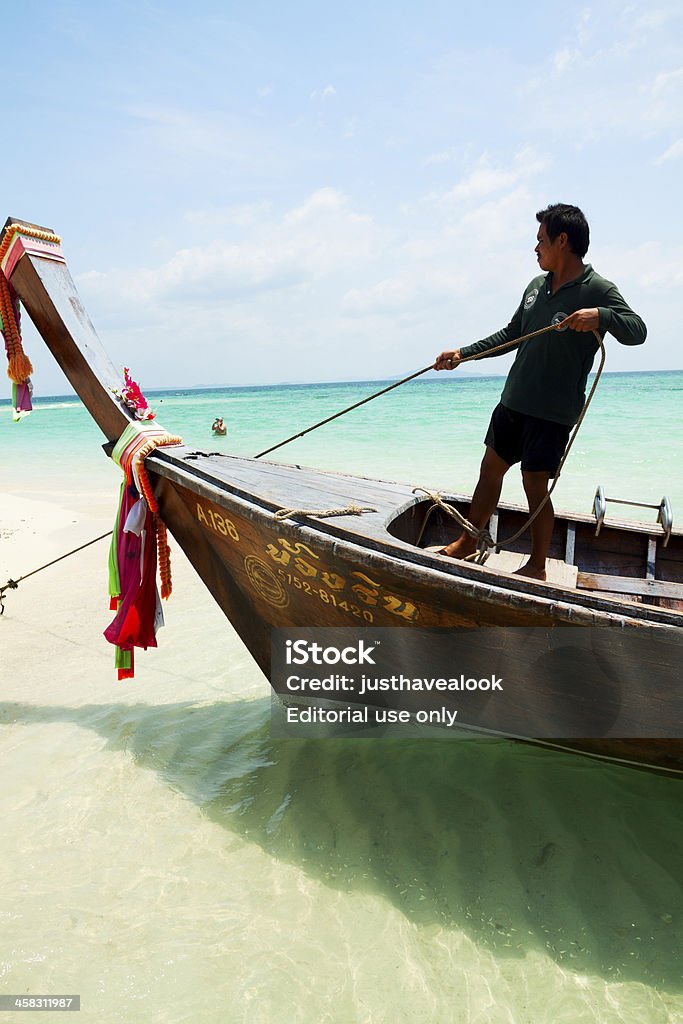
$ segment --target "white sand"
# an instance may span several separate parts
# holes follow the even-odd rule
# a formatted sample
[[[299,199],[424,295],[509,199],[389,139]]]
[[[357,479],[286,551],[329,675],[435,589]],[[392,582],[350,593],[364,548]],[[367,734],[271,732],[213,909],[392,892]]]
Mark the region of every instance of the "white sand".
[[[178,546],[171,540],[174,593],[164,607],[167,626],[159,632],[157,650],[136,651],[136,681],[129,685],[116,685],[112,648],[101,634],[112,618],[107,591],[108,537],[43,570],[42,566],[112,529],[114,509],[110,495],[93,509],[81,507],[86,503],[73,501],[71,507],[4,494],[0,508],[0,586],[41,569],[5,595],[5,613],[0,623],[4,651],[3,698],[31,700],[36,696],[34,686],[26,688],[26,672],[38,681],[37,665],[52,662],[55,670],[46,681],[53,696],[60,686],[69,686],[75,676],[88,679],[88,696],[115,700],[139,699],[144,690],[144,700],[175,699],[168,678],[182,678],[184,700],[206,700],[216,692],[216,666],[224,665],[226,677],[230,660],[234,661],[236,637]],[[250,668],[256,690],[262,697],[269,691],[259,671]],[[201,626],[202,644],[195,643],[194,630]],[[189,651],[183,647],[188,634],[194,637]],[[251,664],[244,652],[244,667]],[[218,689],[225,696],[224,680]]]

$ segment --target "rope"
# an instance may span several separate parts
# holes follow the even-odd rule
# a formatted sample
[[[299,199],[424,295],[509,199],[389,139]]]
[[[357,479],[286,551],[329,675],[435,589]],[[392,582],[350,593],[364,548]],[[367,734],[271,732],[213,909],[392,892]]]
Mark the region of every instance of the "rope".
[[[559,466],[552,485],[543,500],[518,532],[502,542],[494,542],[488,530],[477,528],[451,505],[443,501],[439,493],[415,487],[413,493],[421,491],[429,496],[434,504],[456,520],[462,528],[478,541],[477,562],[485,562],[489,548],[494,547],[498,551],[505,545],[513,543],[530,527],[551,496],[596,390],[606,359],[606,352],[603,339],[596,329],[594,333],[601,350],[601,361],[590,391]],[[424,374],[434,368],[431,364],[302,431],[253,457],[257,459],[362,405]],[[377,512],[375,508],[351,505],[341,509],[279,509],[273,517],[279,521],[299,515],[323,518]],[[144,457],[159,445],[180,444],[182,439],[167,435],[163,440],[148,442],[137,454],[136,462],[143,486],[143,492],[153,513],[157,514],[156,502],[144,468]],[[17,589],[19,583],[66,558],[111,535],[109,531],[21,577],[16,581],[11,579],[0,589],[0,615],[4,614],[4,595],[7,590]],[[561,325],[553,324],[486,351],[487,356],[519,344],[529,339],[557,329]],[[168,549],[164,529],[159,538],[159,555],[170,580],[170,568],[168,564]],[[59,242],[59,238],[44,232],[33,231],[13,224],[8,231],[18,230],[47,240]],[[459,360],[459,363],[482,358],[484,354],[479,353]],[[0,260],[6,250],[7,234],[0,249]],[[163,522],[157,517],[158,526]]]
[[[515,534],[501,542],[496,542],[496,552],[500,551],[503,545],[513,544],[533,523],[542,510],[549,501],[557,483],[572,446],[575,440],[596,390],[606,359],[606,352],[603,339],[597,330],[592,331],[598,342],[601,352],[600,363],[594,380],[581,412],[557,470],[553,482],[546,495],[522,527]]]
[[[488,530],[479,530],[454,508],[443,501],[440,495],[424,490],[434,503],[458,521],[462,528],[477,540],[478,549],[476,559],[481,564],[488,556],[488,549],[494,547],[497,552],[505,545],[513,543],[530,527],[548,502],[560,477],[561,472],[593,397],[605,363],[606,353],[603,339],[598,330],[593,330],[601,352],[601,360],[594,381],[549,490],[544,498],[517,533],[502,542],[494,542]],[[297,433],[255,455],[253,459],[258,459],[270,453],[357,408],[420,376],[433,369],[435,365],[431,364]],[[508,342],[458,360],[458,364],[481,359],[520,345],[526,341],[561,328],[562,321],[534,331]],[[321,517],[329,515],[359,514],[343,511],[280,510],[275,518],[287,518],[292,514],[316,515]],[[424,489],[416,488],[413,493]]]
[[[439,507],[448,515],[455,519],[464,531],[477,541],[477,553],[467,556],[464,560],[475,560],[479,564],[483,564],[488,557],[489,550],[495,543],[488,529],[478,529],[453,506],[443,500],[440,492],[432,492],[420,487],[415,487],[411,493],[423,492],[434,502],[425,516],[421,529],[415,543],[418,548],[423,535],[429,518],[434,509]]]
[[[377,509],[369,507],[363,507],[352,504],[345,508],[337,509],[325,509],[321,510],[297,508],[280,509],[274,515],[275,521],[280,521],[297,516],[312,516],[318,518],[327,518],[339,516],[354,515],[359,515],[371,512],[377,512]]]
[[[257,454],[253,458],[258,459],[295,440],[332,421],[386,393],[420,376],[433,368],[433,364],[396,382],[328,417]]]
[[[316,429],[405,384],[434,369],[433,363],[425,367],[324,419],[253,456],[254,459],[258,459],[311,432]],[[480,359],[519,345],[525,341],[548,332],[556,330],[561,326],[561,322],[537,330],[521,337],[494,347],[483,353],[478,353],[459,359],[458,364]],[[597,332],[593,332],[598,336]]]
[[[504,547],[513,543],[529,529],[542,510],[549,501],[559,479],[564,466],[595,393],[606,359],[606,352],[603,338],[596,329],[593,333],[597,339],[601,354],[599,366],[581,412],[565,450],[550,488],[541,502],[516,533],[502,541],[494,541],[487,529],[479,529],[450,504],[444,502],[440,494],[419,487],[413,489],[413,493],[423,492],[434,502],[426,515],[417,542],[418,546],[424,532],[428,518],[435,507],[439,507],[458,522],[462,529],[477,540],[477,552],[462,560],[475,560],[480,565],[488,558],[489,548],[494,548],[496,553]],[[534,333],[539,334],[549,329],[545,328]]]
[[[112,531],[109,531],[64,554],[15,580],[9,579],[5,585],[0,588],[0,615],[4,614],[4,599],[5,591],[18,589],[19,583],[27,579],[41,571],[61,561],[103,539],[111,536]]]

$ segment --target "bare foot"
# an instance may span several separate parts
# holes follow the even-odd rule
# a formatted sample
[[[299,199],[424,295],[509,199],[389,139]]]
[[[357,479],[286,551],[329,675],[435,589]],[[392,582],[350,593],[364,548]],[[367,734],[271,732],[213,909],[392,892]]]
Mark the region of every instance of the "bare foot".
[[[513,573],[514,574],[541,581],[546,581],[546,572],[545,568],[540,569],[533,566],[528,562]]]
[[[444,547],[443,554],[448,557],[458,559],[464,559],[475,552],[477,548],[475,539],[466,534],[454,542]]]

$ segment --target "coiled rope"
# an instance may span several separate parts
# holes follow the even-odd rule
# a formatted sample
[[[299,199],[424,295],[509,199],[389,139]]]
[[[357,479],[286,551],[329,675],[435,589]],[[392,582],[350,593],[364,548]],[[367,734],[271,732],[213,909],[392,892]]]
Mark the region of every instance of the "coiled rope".
[[[323,509],[289,508],[280,509],[274,513],[274,519],[279,522],[294,516],[312,516],[316,518],[329,518],[342,516],[355,515],[359,516],[365,513],[376,512],[377,509],[370,507],[363,507],[355,504],[351,504],[343,508]]]
[[[432,512],[438,507],[457,522],[461,528],[476,540],[477,550],[472,554],[461,560],[475,561],[480,565],[488,558],[489,550],[495,543],[488,529],[478,529],[452,505],[444,500],[439,492],[432,492],[424,488],[416,487],[411,493],[423,493],[433,502],[425,516],[415,543],[418,548]]]

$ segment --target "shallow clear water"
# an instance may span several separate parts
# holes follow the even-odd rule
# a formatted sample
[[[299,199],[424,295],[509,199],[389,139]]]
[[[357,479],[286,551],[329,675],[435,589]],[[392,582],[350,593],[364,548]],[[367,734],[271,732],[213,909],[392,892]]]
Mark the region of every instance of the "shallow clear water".
[[[269,687],[187,564],[174,552],[176,583],[158,649],[140,656],[136,681],[117,684],[101,631],[107,621],[103,549],[23,582],[1,620],[0,757],[2,835],[0,863],[0,992],[81,992],[81,1020],[116,1022],[349,1022],[669,1022],[683,1020],[681,850],[683,843],[682,782],[505,741],[273,741],[269,735]],[[452,378],[410,384],[283,449],[274,458],[468,492],[473,485],[489,413],[503,381]],[[657,502],[666,491],[676,512],[683,509],[681,444],[683,373],[606,375],[558,488],[556,505],[589,513],[598,481],[614,496]],[[52,399],[19,425],[0,419],[3,491],[63,506],[54,523],[65,551],[76,529],[94,534],[115,502],[119,476],[98,450],[100,435],[76,401]],[[377,389],[378,384],[350,384],[151,395],[161,423],[198,447],[250,455]],[[3,536],[2,571],[18,574],[36,566],[11,566],[11,536]],[[212,438],[209,425],[219,413],[229,426],[227,439]],[[522,500],[514,469],[504,497]]]

